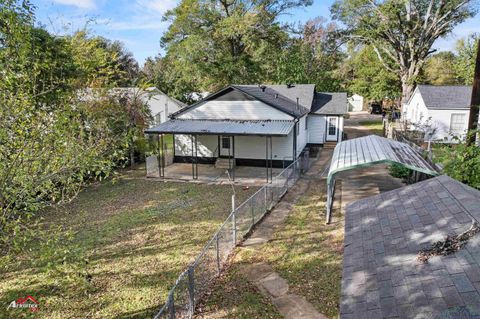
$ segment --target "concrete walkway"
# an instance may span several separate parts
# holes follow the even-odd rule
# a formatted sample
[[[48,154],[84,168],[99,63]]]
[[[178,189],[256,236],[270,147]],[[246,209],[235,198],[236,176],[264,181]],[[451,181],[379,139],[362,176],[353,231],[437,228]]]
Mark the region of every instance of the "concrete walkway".
[[[303,297],[290,291],[288,282],[277,273],[266,262],[242,265],[240,270],[242,274],[260,290],[262,294],[270,298],[272,302],[280,313],[287,319],[295,319],[299,318],[310,319],[325,319],[327,317],[317,311],[314,306]],[[319,160],[314,163],[308,173],[298,180],[281,201],[265,218],[257,227],[250,237],[243,243],[240,249],[256,250],[258,254],[262,254],[263,246],[274,237],[276,230],[283,225],[285,220],[295,204],[299,199],[307,190],[312,182],[318,182],[318,176],[328,167],[333,150],[323,150]],[[315,175],[317,179],[312,179]]]
[[[288,282],[277,273],[268,263],[262,262],[253,264],[242,264],[239,271],[266,296],[270,299],[280,313],[287,319],[323,319],[328,318],[317,311],[313,305],[307,301],[305,297],[291,292]],[[297,181],[294,187],[290,189],[284,197],[256,228],[249,238],[245,240],[239,249],[251,250],[260,255],[265,244],[274,238],[275,232],[281,227],[298,200],[308,189],[311,183],[326,183],[326,176],[333,151],[324,149],[321,154],[319,160],[314,163],[309,171]],[[344,176],[339,174],[338,179],[342,184],[340,193],[335,196],[334,206],[338,207],[341,203],[342,208],[351,201],[377,194],[381,192],[403,186],[401,181],[390,176],[385,165],[378,165],[374,167],[345,172]],[[371,134],[366,128],[359,125],[359,121],[370,120],[377,117],[364,113],[351,114],[351,118],[345,121],[345,129],[350,139]],[[342,222],[342,216],[333,216],[334,220]]]

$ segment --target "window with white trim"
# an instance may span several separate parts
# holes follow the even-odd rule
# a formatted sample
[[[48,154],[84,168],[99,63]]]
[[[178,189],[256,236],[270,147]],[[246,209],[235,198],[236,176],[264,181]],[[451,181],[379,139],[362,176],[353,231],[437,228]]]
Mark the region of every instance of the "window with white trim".
[[[461,134],[465,133],[466,114],[462,114],[454,113],[452,115],[451,113],[450,128],[450,132],[453,134]]]

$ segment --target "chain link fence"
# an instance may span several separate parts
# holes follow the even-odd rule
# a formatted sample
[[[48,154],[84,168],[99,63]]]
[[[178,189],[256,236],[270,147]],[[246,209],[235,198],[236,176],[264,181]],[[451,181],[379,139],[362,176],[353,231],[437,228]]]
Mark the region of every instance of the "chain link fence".
[[[196,259],[179,277],[170,291],[165,304],[153,318],[189,318],[193,315],[197,302],[202,299],[209,290],[215,278],[219,275],[229,256],[235,247],[263,217],[282,197],[294,184],[301,174],[310,168],[308,151],[277,175],[270,183],[266,184],[248,199],[237,207],[227,218],[203,249]]]

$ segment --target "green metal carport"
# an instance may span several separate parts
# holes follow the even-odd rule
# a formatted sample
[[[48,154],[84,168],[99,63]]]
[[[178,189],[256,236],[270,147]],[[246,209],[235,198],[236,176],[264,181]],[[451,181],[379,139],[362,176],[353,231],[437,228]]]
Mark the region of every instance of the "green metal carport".
[[[374,135],[371,135],[344,141],[336,145],[332,158],[327,179],[327,192],[326,223],[331,223],[331,212],[335,188],[335,177],[337,173],[358,168],[367,167],[383,163],[396,163],[412,170],[434,176],[440,175],[434,166],[422,157],[423,156],[407,144]]]

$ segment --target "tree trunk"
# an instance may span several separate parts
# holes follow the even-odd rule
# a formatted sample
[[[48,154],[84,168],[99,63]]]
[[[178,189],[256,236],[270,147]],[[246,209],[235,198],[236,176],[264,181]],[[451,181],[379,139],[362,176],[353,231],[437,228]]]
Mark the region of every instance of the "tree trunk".
[[[402,92],[401,105],[408,102],[409,99],[413,93],[415,86],[414,84],[409,83],[409,79],[405,80],[402,77]]]

